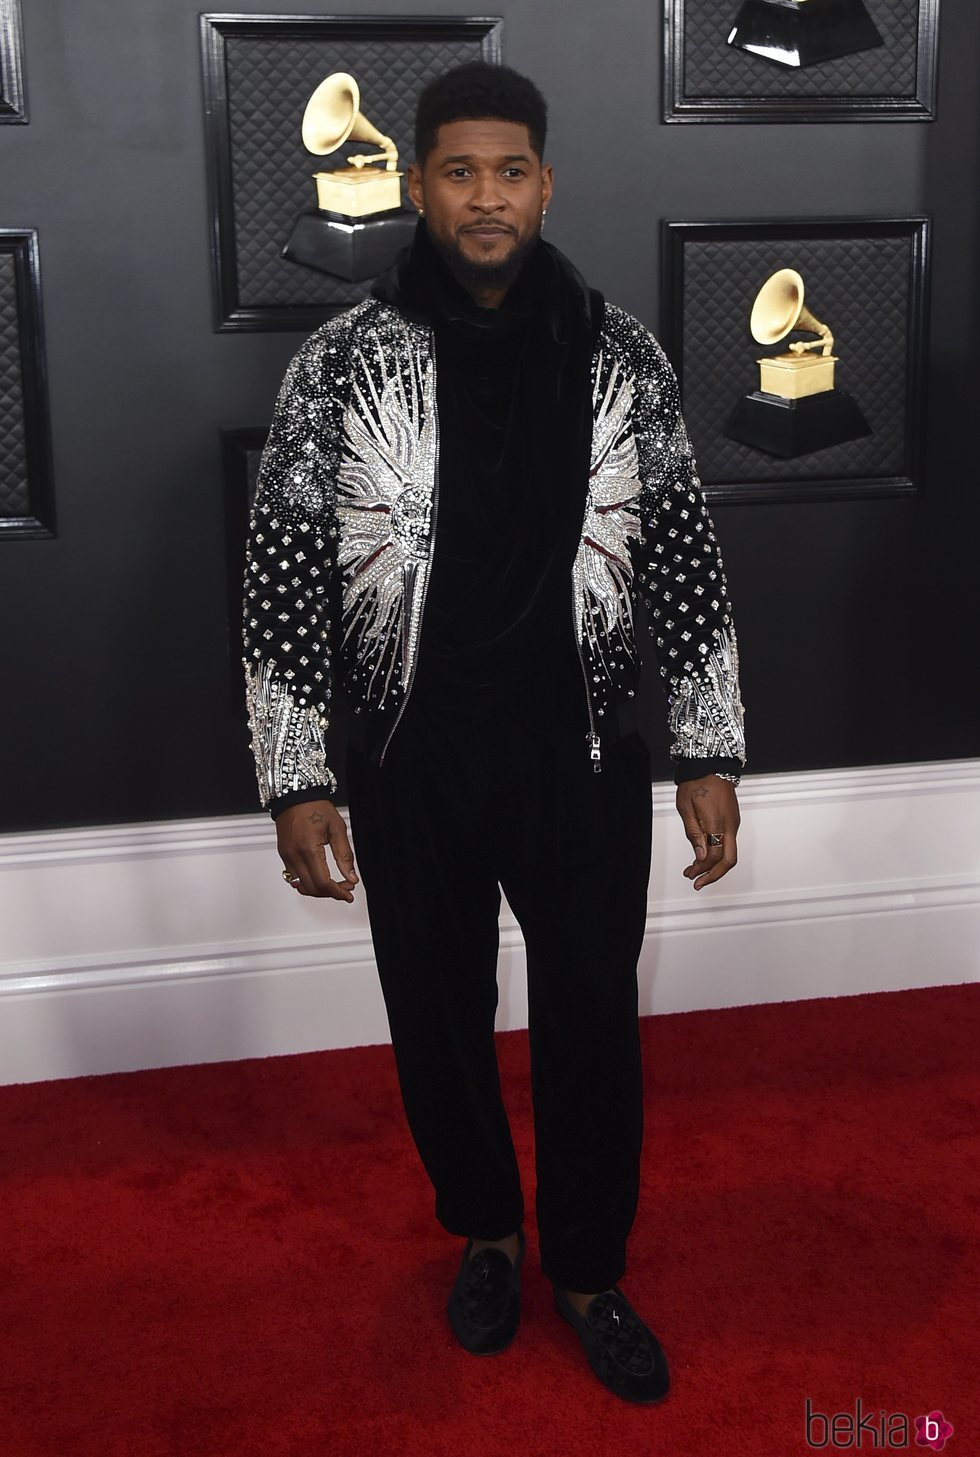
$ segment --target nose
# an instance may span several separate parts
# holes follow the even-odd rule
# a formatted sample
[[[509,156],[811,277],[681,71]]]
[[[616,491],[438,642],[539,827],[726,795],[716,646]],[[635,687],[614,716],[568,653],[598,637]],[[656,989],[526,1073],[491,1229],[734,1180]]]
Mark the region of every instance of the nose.
[[[496,177],[485,175],[477,180],[470,201],[472,207],[481,214],[487,214],[498,211],[505,206],[498,190]]]

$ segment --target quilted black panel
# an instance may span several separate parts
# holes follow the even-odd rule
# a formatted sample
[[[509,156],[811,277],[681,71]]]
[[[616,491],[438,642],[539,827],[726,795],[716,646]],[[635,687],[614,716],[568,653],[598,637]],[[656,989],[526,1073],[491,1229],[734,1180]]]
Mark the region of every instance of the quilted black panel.
[[[822,97],[915,96],[919,0],[865,0],[866,7],[885,44],[881,46],[798,70],[745,52],[727,44],[727,38],[741,6],[741,0],[684,0],[684,93],[687,100],[709,97]]]
[[[684,412],[704,484],[846,477],[887,477],[906,474],[905,419],[908,382],[907,336],[912,282],[912,240],[908,237],[802,238],[773,240],[686,239],[683,245],[685,275],[681,365]],[[812,339],[814,335],[794,330],[775,346],[759,346],[749,332],[749,316],[756,294],[767,277],[781,267],[795,267],[804,279],[806,307],[833,332],[837,387],[852,395],[872,427],[873,435],[800,456],[788,462],[724,437],[722,429],[738,398],[759,387],[758,357],[783,351],[793,339]]]
[[[278,256],[300,212],[317,204],[313,172],[341,164],[352,151],[375,150],[370,144],[350,143],[321,158],[307,152],[301,137],[301,119],[311,92],[333,71],[348,71],[358,81],[363,114],[397,143],[401,172],[413,158],[413,123],[417,94],[428,81],[456,64],[481,58],[481,39],[383,39],[305,40],[274,36],[258,38],[229,35],[226,47],[239,305],[250,308],[313,305],[348,307],[368,294],[372,279],[353,283],[308,270]],[[404,176],[401,180],[404,207],[409,207]]]
[[[0,252],[0,515],[7,519],[31,515],[27,474],[26,433],[21,347],[21,325],[16,291],[15,256],[9,252]]]

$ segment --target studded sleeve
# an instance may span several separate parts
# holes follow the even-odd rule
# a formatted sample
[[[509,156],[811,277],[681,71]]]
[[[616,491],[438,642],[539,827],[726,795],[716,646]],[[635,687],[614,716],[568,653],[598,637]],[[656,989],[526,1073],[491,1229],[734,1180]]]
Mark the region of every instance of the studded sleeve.
[[[674,783],[715,772],[737,777],[745,763],[744,710],[740,695],[738,647],[724,567],[682,414],[676,376],[658,341],[640,322],[620,309],[607,305],[607,325],[614,348],[633,379],[635,433],[642,486],[638,500],[641,523],[637,565],[637,591],[649,609],[649,628],[656,641],[660,671],[667,690]]]
[[[339,331],[326,324],[307,339],[291,360],[278,393],[269,434],[261,456],[254,500],[250,511],[244,582],[243,662],[248,715],[260,802],[274,817],[280,810],[304,799],[333,797],[338,783],[325,758],[332,691],[331,605],[336,553],[334,486],[339,450],[335,425],[339,406],[335,398]]]

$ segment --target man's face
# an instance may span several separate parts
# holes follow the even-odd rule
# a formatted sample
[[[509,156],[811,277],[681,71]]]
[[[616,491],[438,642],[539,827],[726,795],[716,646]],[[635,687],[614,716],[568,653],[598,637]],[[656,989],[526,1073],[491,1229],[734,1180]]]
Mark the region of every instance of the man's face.
[[[431,239],[467,286],[490,291],[510,286],[540,233],[542,212],[553,193],[551,165],[543,167],[531,146],[527,126],[494,118],[459,120],[439,126],[436,145],[421,170],[413,163],[408,170],[408,191],[414,206],[423,208]]]

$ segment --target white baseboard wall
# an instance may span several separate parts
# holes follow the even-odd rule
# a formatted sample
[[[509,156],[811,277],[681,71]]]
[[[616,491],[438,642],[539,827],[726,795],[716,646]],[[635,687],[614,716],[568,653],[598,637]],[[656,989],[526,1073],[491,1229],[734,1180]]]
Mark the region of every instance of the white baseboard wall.
[[[0,835],[0,1084],[389,1042],[389,1030],[374,963],[363,890],[351,904],[297,896],[282,880],[272,819],[253,815]],[[641,1015],[980,981],[980,760],[962,760],[746,777],[738,793],[742,816],[738,866],[724,880],[697,893],[680,873],[691,857],[669,783],[654,785],[654,850],[645,943],[639,967]],[[505,901],[501,913],[498,1030],[524,1028],[527,1009],[522,935]]]

